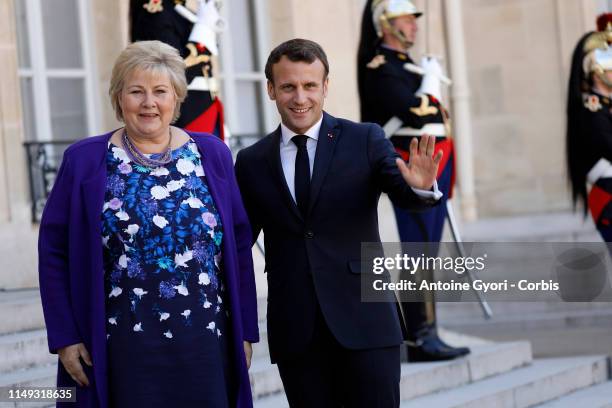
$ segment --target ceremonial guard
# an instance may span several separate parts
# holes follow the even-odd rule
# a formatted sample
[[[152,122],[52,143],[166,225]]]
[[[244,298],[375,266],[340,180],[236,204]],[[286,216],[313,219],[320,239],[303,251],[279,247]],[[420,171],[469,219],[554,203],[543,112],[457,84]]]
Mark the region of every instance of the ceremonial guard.
[[[567,157],[574,207],[579,202],[583,203],[585,216],[588,209],[604,241],[612,242],[612,86],[612,13],[600,15],[597,21],[598,31],[585,34],[578,43],[573,54],[568,94],[567,117]]]
[[[188,95],[181,108],[181,114],[175,125],[190,131],[212,133],[223,139],[225,138],[223,112],[223,106],[218,96],[218,82],[213,73],[213,57],[218,54],[216,35],[223,25],[214,0],[131,0],[130,13],[132,41],[157,40],[164,42],[178,49],[187,64]]]
[[[424,57],[418,66],[407,52],[414,45],[417,29],[417,20],[423,13],[418,11],[410,0],[368,0],[363,15],[361,37],[358,56],[358,76],[361,107],[361,121],[380,124],[402,158],[408,162],[410,140],[425,134],[436,136],[435,154],[442,149],[443,157],[438,170],[437,187],[442,193],[441,204],[424,212],[417,213],[394,207],[401,242],[429,242],[436,243],[440,241],[446,215],[446,200],[451,197],[454,178],[453,144],[449,134],[448,114],[440,101],[441,93],[440,86],[441,80],[449,81],[442,73],[441,66],[435,58]],[[433,361],[448,360],[468,354],[470,349],[452,347],[443,342],[437,334],[433,293],[427,293],[423,302],[401,302],[401,310],[407,344],[408,361]],[[433,256],[437,251],[437,245],[434,245]]]

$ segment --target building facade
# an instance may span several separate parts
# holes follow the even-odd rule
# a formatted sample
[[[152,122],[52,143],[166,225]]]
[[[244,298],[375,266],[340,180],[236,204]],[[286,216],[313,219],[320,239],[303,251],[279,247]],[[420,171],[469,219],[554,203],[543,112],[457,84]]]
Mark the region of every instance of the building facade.
[[[565,92],[572,49],[581,34],[594,28],[596,14],[612,10],[611,0],[461,0],[460,5],[467,86],[460,94],[448,89],[447,96],[452,115],[454,104],[468,102],[472,135],[454,135],[469,141],[471,172],[462,173],[463,165],[459,156],[459,202],[462,184],[474,186],[470,209],[481,217],[570,210],[565,172],[564,153]],[[41,193],[40,174],[31,175],[32,163],[47,158],[50,167],[56,166],[62,152],[62,143],[118,128],[106,93],[114,60],[128,41],[128,0],[107,0],[100,2],[85,0],[0,0],[0,141],[0,289],[37,287],[36,258],[37,223],[33,222],[41,204],[32,203],[32,196]],[[334,115],[359,120],[355,62],[363,0],[223,0],[222,14],[228,27],[220,36],[219,74],[227,124],[233,135],[255,138],[272,130],[279,123],[274,104],[267,99],[263,66],[270,49],[287,38],[300,37],[316,40],[327,50],[331,65],[330,89],[325,108]],[[416,58],[426,52],[443,57],[446,68],[451,68],[457,32],[449,30],[449,18],[456,17],[457,0],[415,0],[416,5],[427,13],[420,20],[420,33],[413,52]],[[23,142],[31,142],[29,158]],[[45,142],[42,152],[36,142]]]

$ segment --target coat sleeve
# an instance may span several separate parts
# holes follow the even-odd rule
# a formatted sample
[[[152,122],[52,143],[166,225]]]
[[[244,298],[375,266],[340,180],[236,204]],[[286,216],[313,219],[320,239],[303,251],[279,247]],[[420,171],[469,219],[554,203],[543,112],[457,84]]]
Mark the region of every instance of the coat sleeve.
[[[399,156],[395,151],[390,141],[385,138],[382,128],[374,124],[370,124],[368,136],[368,159],[375,176],[376,182],[379,187],[383,192],[387,193],[392,202],[399,207],[415,211],[421,210],[425,210],[440,203],[433,199],[419,197],[405,181],[400,172],[395,161]]]
[[[41,297],[47,332],[49,351],[53,353],[66,346],[82,342],[73,315],[71,303],[69,268],[68,260],[69,256],[68,244],[69,240],[69,220],[71,196],[73,188],[74,177],[67,154],[65,154],[53,187],[46,203],[40,223],[38,245],[39,281]]]
[[[231,191],[232,203],[233,226],[238,258],[238,268],[240,287],[239,287],[243,334],[243,340],[253,343],[259,342],[259,334],[257,312],[257,300],[252,253],[252,234],[249,220],[244,207],[234,171],[231,155],[227,149],[226,164],[226,169],[230,176],[229,183]]]

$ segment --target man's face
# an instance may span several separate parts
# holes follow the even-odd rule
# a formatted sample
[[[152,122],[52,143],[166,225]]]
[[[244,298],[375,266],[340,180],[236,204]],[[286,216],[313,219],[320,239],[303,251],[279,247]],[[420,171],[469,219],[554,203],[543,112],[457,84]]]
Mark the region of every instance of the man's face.
[[[278,62],[272,66],[273,82],[269,81],[267,85],[270,99],[275,101],[283,124],[296,133],[303,134],[321,118],[325,98],[327,94],[328,80],[325,76],[325,69],[323,64],[318,58],[312,63],[291,61],[284,55]]]
[[[403,15],[390,20],[390,24],[396,29],[403,34],[409,44],[407,45],[411,46],[415,43],[416,39],[416,35],[418,30],[417,22],[417,18],[413,15]]]

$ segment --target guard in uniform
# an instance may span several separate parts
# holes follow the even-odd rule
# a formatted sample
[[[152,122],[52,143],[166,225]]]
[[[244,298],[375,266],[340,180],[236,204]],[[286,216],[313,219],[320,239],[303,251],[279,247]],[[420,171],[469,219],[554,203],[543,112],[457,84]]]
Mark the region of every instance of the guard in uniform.
[[[131,0],[130,7],[131,35],[132,41],[159,40],[176,48],[185,60],[187,67],[186,74],[188,86],[188,95],[181,107],[181,114],[175,125],[190,131],[212,133],[224,140],[223,106],[218,96],[218,81],[213,75],[213,56],[218,54],[216,35],[221,22],[214,0]]]
[[[453,140],[449,137],[448,113],[440,102],[440,82],[443,77],[440,65],[436,59],[425,57],[417,66],[408,53],[416,38],[416,19],[422,15],[409,0],[368,0],[363,15],[361,36],[358,57],[358,76],[361,107],[361,121],[380,124],[404,160],[408,161],[409,145],[412,138],[427,134],[436,136],[435,153],[442,149],[443,157],[438,170],[437,187],[443,194],[441,204],[425,212],[415,213],[394,207],[401,242],[431,242],[433,250],[427,255],[433,256],[437,254],[446,215],[446,200],[451,197],[454,178]],[[452,347],[443,342],[437,334],[433,293],[427,293],[423,302],[402,302],[400,311],[406,332],[408,361],[433,361],[448,360],[468,354],[470,349]],[[426,275],[432,271],[421,271]]]
[[[568,170],[570,177],[574,207],[580,202],[584,205],[584,214],[589,210],[598,230],[605,242],[612,242],[612,70],[612,13],[600,15],[597,21],[598,31],[585,34],[578,43],[574,51],[568,93],[567,118],[567,154]]]

